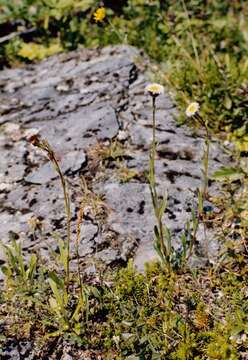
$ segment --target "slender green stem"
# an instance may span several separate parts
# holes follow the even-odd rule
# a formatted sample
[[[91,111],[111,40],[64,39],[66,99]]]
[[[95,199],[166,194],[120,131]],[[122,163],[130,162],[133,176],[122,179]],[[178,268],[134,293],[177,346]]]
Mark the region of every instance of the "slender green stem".
[[[83,208],[81,205],[78,215],[77,224],[76,243],[76,248],[77,266],[78,278],[80,290],[80,295],[81,309],[81,313],[82,321],[84,316],[83,307],[83,285],[80,271],[80,267],[79,248],[79,243],[81,231],[81,226],[83,218]]]
[[[210,138],[210,134],[207,122],[198,114],[196,114],[196,118],[205,129],[206,133],[205,142],[205,148],[203,158],[203,172],[204,176],[203,193],[204,199],[206,199],[208,195],[208,191],[209,169],[209,158]]]
[[[153,95],[152,99],[153,113],[153,118],[152,116],[153,122],[153,133],[152,144],[152,148],[153,170],[154,176],[155,174],[155,162],[156,144],[156,116],[155,118],[156,110],[156,99]]]
[[[205,147],[204,164],[204,185],[203,192],[205,200],[208,194],[208,183],[209,177],[208,173],[209,169],[209,149],[210,145],[209,130],[207,125],[205,123],[206,134],[205,143]]]
[[[67,187],[66,181],[60,167],[53,150],[47,140],[43,139],[36,135],[34,135],[28,140],[35,146],[39,148],[44,151],[47,155],[50,161],[53,165],[60,178],[61,183],[63,191],[64,203],[65,210],[67,221],[67,230],[66,253],[65,275],[66,295],[68,296],[69,285],[70,277],[70,252],[71,230],[71,214],[70,199]]]
[[[209,134],[209,130],[207,124],[205,124],[206,134],[205,142],[204,161],[204,180],[203,195],[203,199],[205,199],[205,201],[208,197],[208,184],[209,176],[208,178],[209,162],[209,147],[210,143]],[[209,243],[207,233],[207,228],[204,210],[202,214],[202,219],[204,230],[205,246],[205,250],[206,256],[208,259],[208,255]]]
[[[153,199],[153,203],[155,215],[156,217],[159,235],[159,240],[163,259],[167,264],[168,268],[169,267],[168,254],[168,250],[166,247],[164,237],[164,232],[163,228],[162,217],[159,213],[159,204],[157,192],[156,187],[156,177],[155,168],[156,146],[156,98],[154,95],[152,98],[152,109],[153,107],[152,116],[152,126],[153,130],[151,154],[150,169],[150,183],[151,195]]]
[[[206,133],[205,140],[205,146],[203,158],[203,177],[204,175],[203,184],[202,195],[201,208],[201,212],[200,216],[203,224],[204,229],[205,247],[206,256],[208,257],[208,250],[209,246],[208,242],[207,229],[206,223],[205,214],[203,210],[203,201],[207,199],[208,197],[208,192],[209,172],[209,162],[210,142],[210,132],[208,127],[208,123],[198,114],[197,113],[196,117],[199,121],[201,125],[205,128]]]
[[[68,290],[70,278],[70,252],[71,232],[71,212],[69,194],[68,194],[66,182],[59,165],[54,155],[53,156],[53,160],[60,178],[62,186],[64,198],[64,203],[67,220],[67,236],[66,249],[67,253],[66,272],[66,287]]]

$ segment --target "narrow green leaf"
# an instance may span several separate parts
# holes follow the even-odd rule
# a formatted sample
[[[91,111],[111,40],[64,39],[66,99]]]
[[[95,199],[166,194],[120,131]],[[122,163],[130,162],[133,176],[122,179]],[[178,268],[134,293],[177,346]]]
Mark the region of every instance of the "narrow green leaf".
[[[243,178],[245,174],[244,173],[241,169],[237,168],[227,167],[221,167],[221,168],[214,172],[211,178],[220,181],[227,180],[231,181],[235,181]]]
[[[59,306],[55,298],[51,297],[49,299],[49,304],[52,310],[58,312],[59,310]]]
[[[53,270],[51,273],[50,271],[48,275],[49,279],[52,279],[53,281],[58,287],[59,288],[63,290],[64,288],[64,281],[58,277],[56,273]]]
[[[32,254],[30,259],[28,268],[26,272],[29,279],[29,280],[33,280],[34,274],[36,269],[37,261],[37,256],[34,254]]]
[[[91,293],[93,294],[95,298],[100,299],[101,299],[101,295],[98,289],[97,288],[92,286],[90,289]]]
[[[167,199],[168,197],[166,191],[165,193],[162,200],[161,201],[159,211],[159,219],[162,219],[163,216],[166,208],[167,206]]]
[[[163,228],[163,232],[165,236],[166,242],[166,246],[167,254],[169,255],[171,254],[172,246],[172,242],[171,233],[167,226],[164,225]]]
[[[12,269],[5,265],[2,265],[1,268],[2,273],[9,278],[13,276],[13,274],[11,270]]]
[[[160,236],[159,231],[157,225],[155,225],[154,228],[154,233],[157,240],[160,240]]]
[[[66,250],[64,241],[61,238],[60,240],[59,238],[58,243],[60,254],[60,261],[64,268],[65,271],[67,268],[67,250]]]
[[[56,301],[61,308],[63,308],[63,299],[58,289],[57,284],[52,280],[54,279],[50,278],[48,280],[51,288],[53,292],[56,299]]]
[[[83,310],[83,305],[81,300],[80,299],[73,314],[71,318],[71,320],[79,321],[79,315],[81,310]]]
[[[202,214],[203,212],[203,194],[201,190],[199,188],[198,193],[198,210],[199,214]]]

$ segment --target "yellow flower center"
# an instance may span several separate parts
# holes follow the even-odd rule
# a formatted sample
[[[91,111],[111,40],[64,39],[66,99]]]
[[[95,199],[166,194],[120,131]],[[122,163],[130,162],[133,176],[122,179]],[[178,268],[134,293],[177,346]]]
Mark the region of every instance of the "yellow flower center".
[[[151,85],[149,89],[151,92],[155,92],[159,91],[159,87],[158,86],[154,84],[155,85]]]
[[[94,14],[95,15],[93,15],[96,22],[102,22],[103,20],[106,16],[106,11],[104,7],[100,7],[102,8],[98,8]]]
[[[163,94],[164,90],[163,86],[159,84],[155,83],[154,83],[152,84],[151,84],[147,86],[146,87],[146,91],[152,96],[157,96],[161,94]]]
[[[197,109],[196,104],[192,103],[194,104],[190,104],[188,108],[188,111],[194,113]]]
[[[199,110],[199,104],[197,102],[193,102],[189,104],[185,112],[187,117],[191,117],[195,115]]]

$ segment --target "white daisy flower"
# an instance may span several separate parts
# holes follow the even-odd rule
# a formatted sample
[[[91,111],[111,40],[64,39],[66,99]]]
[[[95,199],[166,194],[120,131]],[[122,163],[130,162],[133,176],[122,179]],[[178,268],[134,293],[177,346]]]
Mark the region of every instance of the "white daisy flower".
[[[152,84],[147,85],[145,89],[145,91],[149,93],[149,95],[153,96],[154,97],[158,96],[164,93],[164,87],[161,85],[156,83],[152,83]]]
[[[191,117],[195,115],[199,110],[200,106],[199,107],[199,103],[195,102],[191,102],[193,103],[190,103],[186,109],[185,113],[187,117]]]

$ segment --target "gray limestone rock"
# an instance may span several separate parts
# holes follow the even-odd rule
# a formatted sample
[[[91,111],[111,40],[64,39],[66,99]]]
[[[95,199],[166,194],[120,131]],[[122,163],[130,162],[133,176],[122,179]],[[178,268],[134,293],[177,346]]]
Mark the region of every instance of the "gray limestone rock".
[[[77,172],[85,165],[86,161],[86,156],[84,152],[76,151],[71,151],[62,155],[60,154],[61,159],[60,162],[60,166],[63,174],[71,173],[72,174]],[[49,161],[39,168],[34,170],[29,174],[25,177],[25,181],[29,183],[40,184],[44,184],[49,182],[54,179],[59,177],[55,170],[53,166]]]
[[[62,239],[66,239],[66,221],[63,196],[59,178],[44,154],[32,146],[27,140],[33,133],[47,139],[54,150],[68,183],[72,206],[72,251],[75,251],[76,221],[82,197],[80,175],[85,174],[90,190],[88,204],[84,202],[84,215],[79,242],[79,253],[83,262],[95,257],[109,264],[125,260],[134,255],[135,264],[139,267],[156,255],[153,248],[153,228],[155,220],[148,186],[144,176],[140,175],[122,183],[117,172],[123,167],[141,174],[149,169],[149,153],[152,137],[151,98],[143,92],[149,80],[144,68],[139,68],[141,56],[138,50],[127,46],[116,46],[97,50],[82,49],[78,51],[54,56],[35,64],[18,69],[0,71],[0,204],[0,237],[4,243],[9,243],[9,232],[15,233],[18,241],[24,241],[24,252],[38,251],[50,261],[49,247],[56,249],[55,231]],[[157,98],[157,108],[156,125],[158,145],[156,163],[156,172],[159,195],[168,190],[168,206],[164,215],[164,221],[171,230],[174,248],[180,247],[180,237],[186,223],[190,219],[192,207],[196,208],[197,200],[196,191],[202,184],[201,175],[204,138],[195,135],[187,126],[177,127],[174,118],[178,111],[167,93]],[[210,173],[230,161],[217,142],[212,142],[210,152]],[[116,158],[110,154],[101,161],[101,146],[112,145],[116,140],[122,143],[125,154]],[[218,246],[218,238],[212,232],[208,252],[214,255]],[[204,231],[199,231],[197,240],[201,248],[205,248]],[[30,224],[36,217],[42,225],[40,229],[31,229]],[[211,183],[210,192],[218,190],[216,184]]]

